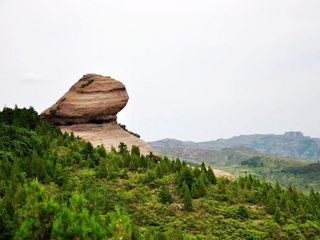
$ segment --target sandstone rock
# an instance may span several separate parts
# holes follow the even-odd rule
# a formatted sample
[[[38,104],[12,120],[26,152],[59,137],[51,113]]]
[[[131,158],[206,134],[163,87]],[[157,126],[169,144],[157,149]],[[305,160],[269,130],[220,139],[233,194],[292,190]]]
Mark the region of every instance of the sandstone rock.
[[[85,123],[102,123],[116,121],[116,114],[126,106],[129,98],[125,86],[120,82],[113,79],[112,78],[94,74],[86,74],[78,82],[71,87],[69,91],[52,106],[46,110],[41,115],[42,118],[47,120],[52,123],[59,125],[67,125]]]
[[[73,132],[75,136],[78,136],[90,142],[95,146],[103,144],[106,149],[110,150],[112,146],[117,148],[121,141],[126,144],[129,150],[134,145],[139,147],[141,153],[145,155],[151,153],[152,149],[147,143],[120,127],[116,120],[117,118],[116,114],[126,106],[129,98],[125,86],[120,82],[109,77],[93,74],[86,74],[78,82],[71,87],[69,91],[52,106],[46,110],[41,114],[41,118],[59,126],[62,131]]]
[[[128,132],[124,130],[115,122],[99,124],[91,124],[93,123],[85,124],[78,124],[67,126],[60,126],[61,130],[69,133],[73,132],[75,136],[78,136],[86,140],[92,142],[93,146],[97,146],[103,144],[106,149],[110,150],[112,146],[116,148],[116,150],[119,145],[121,141],[126,144],[129,150],[130,150],[133,145],[139,147],[142,154],[146,155],[153,151],[151,147],[145,142],[141,139],[136,137]]]

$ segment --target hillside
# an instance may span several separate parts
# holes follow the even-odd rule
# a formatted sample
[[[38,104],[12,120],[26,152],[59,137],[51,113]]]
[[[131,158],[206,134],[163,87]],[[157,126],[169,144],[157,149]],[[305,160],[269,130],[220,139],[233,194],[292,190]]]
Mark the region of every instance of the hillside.
[[[193,148],[184,147],[176,146],[178,147],[166,146],[160,148],[154,145],[151,146],[163,155],[173,157],[177,157],[190,162],[198,163],[205,162],[205,163],[219,167],[226,166],[241,162],[251,157],[261,154],[261,153],[255,150],[244,147],[225,148],[220,150],[213,150]]]
[[[240,163],[227,166],[220,168],[231,173],[236,176],[241,176],[245,174],[250,174],[255,176],[261,179],[265,179],[274,183],[278,181],[284,186],[288,187],[293,185],[305,192],[309,192],[312,188],[320,192],[320,173],[319,168],[317,163],[310,163],[310,161],[293,159],[292,158],[275,156],[262,155],[258,155],[243,161]]]
[[[287,186],[294,185],[307,193],[312,187],[320,192],[320,173],[317,167],[312,160],[303,160],[292,157],[289,157],[277,155],[270,155],[257,150],[242,146],[238,147],[228,147],[220,149],[206,149],[203,144],[198,147],[196,143],[173,140],[168,139],[168,140],[150,143],[152,147],[164,155],[174,157],[178,157],[191,163],[196,164],[200,164],[202,161],[214,167],[230,173],[236,176],[241,176],[247,173],[249,173],[257,177],[273,182],[279,181],[282,185]],[[259,159],[259,164],[250,164],[251,159]]]
[[[224,148],[243,147],[250,148],[267,154],[287,156],[309,160],[316,160],[320,159],[320,139],[307,137],[300,132],[288,132],[283,135],[266,134],[246,135],[237,136],[227,139],[219,139],[214,141],[200,142],[181,141],[173,139],[166,139],[158,141],[150,142],[150,144],[155,150],[161,151],[168,148],[173,149],[173,148],[186,149],[194,149],[198,151],[203,150],[220,150]]]
[[[216,178],[212,170],[203,164],[199,167],[190,167],[177,159],[170,159],[153,155],[143,156],[137,147],[128,150],[125,144],[120,144],[118,150],[106,151],[103,146],[94,147],[89,143],[62,132],[57,128],[41,120],[33,109],[5,109],[0,113],[0,239],[169,239],[310,239],[315,239],[320,233],[320,194],[313,191],[308,195],[303,194],[293,187],[287,189],[247,176],[231,181],[224,178]]]

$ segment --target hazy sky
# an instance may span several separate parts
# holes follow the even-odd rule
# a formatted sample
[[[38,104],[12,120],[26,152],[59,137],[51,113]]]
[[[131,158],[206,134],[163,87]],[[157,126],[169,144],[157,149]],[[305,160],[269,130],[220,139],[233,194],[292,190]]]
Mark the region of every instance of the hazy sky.
[[[119,122],[126,124],[130,130],[137,132],[146,140],[154,140],[167,137],[185,140],[207,140],[243,134],[262,133],[281,133],[291,130],[298,130],[315,137],[320,137],[320,0],[163,0],[159,1],[145,0],[0,0],[0,106],[33,106],[40,112],[54,103],[75,82],[85,73],[97,73],[110,76],[125,83],[130,97],[128,105],[119,115]]]

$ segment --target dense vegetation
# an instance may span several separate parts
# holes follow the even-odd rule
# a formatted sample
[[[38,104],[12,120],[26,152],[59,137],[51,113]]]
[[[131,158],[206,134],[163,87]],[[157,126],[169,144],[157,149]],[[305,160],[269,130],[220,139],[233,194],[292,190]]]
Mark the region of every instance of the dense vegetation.
[[[164,147],[160,149],[162,154],[173,157],[176,156],[183,156],[182,160],[187,161],[189,164],[198,165],[203,161],[207,164],[231,173],[236,176],[241,176],[246,173],[253,175],[261,179],[274,182],[279,181],[284,186],[294,185],[301,190],[308,193],[313,188],[320,192],[320,164],[315,161],[309,160],[303,160],[289,157],[269,155],[244,147],[238,147],[226,148],[219,150],[211,150],[187,148],[182,148],[178,146],[173,148],[169,146],[168,148]]]
[[[230,172],[236,176],[240,176],[246,173],[253,175],[261,179],[265,179],[275,183],[276,181],[280,182],[282,186],[288,187],[292,185],[296,186],[299,189],[306,193],[310,192],[311,189],[315,189],[316,191],[320,191],[320,163],[310,163],[310,161],[293,159],[288,157],[270,156],[261,155],[259,156],[255,156],[243,161],[239,164],[232,164],[221,169]]]
[[[153,155],[143,156],[137,147],[128,150],[125,144],[120,144],[118,148],[107,153],[102,145],[96,148],[89,143],[67,134],[39,119],[38,114],[32,109],[5,108],[0,114],[0,239],[148,239],[152,240],[169,239],[316,239],[320,234],[320,194],[312,190],[307,195],[302,193],[293,187],[283,188],[278,184],[273,185],[268,182],[263,182],[247,174],[235,181],[215,177],[213,170],[203,164],[198,167],[192,167],[183,162]]]

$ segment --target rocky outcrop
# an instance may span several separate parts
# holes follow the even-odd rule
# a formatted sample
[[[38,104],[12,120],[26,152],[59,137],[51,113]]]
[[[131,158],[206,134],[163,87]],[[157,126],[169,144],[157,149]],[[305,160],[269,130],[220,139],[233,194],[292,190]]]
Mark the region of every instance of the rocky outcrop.
[[[42,113],[42,118],[47,120],[52,123],[59,125],[66,125],[86,123],[104,123],[111,122],[116,120],[116,114],[126,106],[129,98],[125,86],[120,82],[113,79],[112,78],[94,74],[86,74],[79,81],[70,88],[70,90],[53,105]]]
[[[78,82],[74,84],[66,94],[59,99],[56,103],[41,114],[41,118],[59,126],[62,131],[72,132],[77,136],[89,141],[95,146],[103,144],[105,148],[110,150],[112,146],[117,148],[121,141],[126,144],[129,150],[134,145],[139,147],[142,154],[148,154],[153,150],[146,142],[120,127],[117,121],[117,113],[125,107],[129,98],[125,86],[120,82],[109,77],[93,74],[86,74]]]
[[[125,143],[130,150],[133,145],[139,147],[142,154],[146,155],[153,151],[151,147],[145,142],[141,139],[135,136],[124,130],[115,122],[110,123],[98,124],[78,124],[67,126],[60,126],[61,130],[71,133],[72,131],[76,135],[91,142],[95,146],[103,144],[106,149],[110,150],[113,145],[116,149],[121,141]]]

